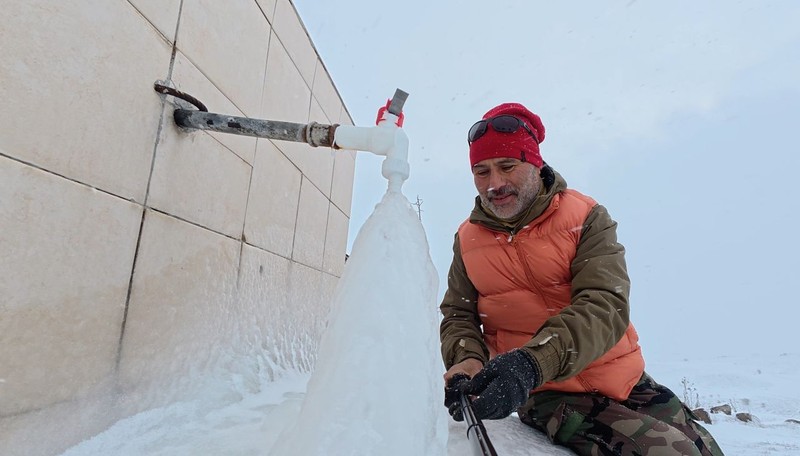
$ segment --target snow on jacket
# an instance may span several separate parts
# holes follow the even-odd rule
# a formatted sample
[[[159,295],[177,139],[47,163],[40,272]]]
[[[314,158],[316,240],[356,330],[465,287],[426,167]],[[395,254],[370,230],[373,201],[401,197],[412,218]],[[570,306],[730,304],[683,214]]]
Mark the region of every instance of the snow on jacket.
[[[566,182],[557,173],[555,183],[534,201],[527,215],[514,228],[507,228],[483,210],[478,197],[470,219],[462,224],[455,238],[454,257],[448,279],[448,289],[440,307],[444,317],[440,330],[443,358],[447,368],[470,357],[486,362],[491,356],[521,347],[528,351],[540,365],[544,383],[538,390],[554,390],[568,392],[596,392],[617,400],[625,400],[643,372],[644,364],[635,329],[629,321],[628,297],[630,285],[624,258],[624,247],[616,240],[616,224],[603,207],[590,198],[566,187]]]

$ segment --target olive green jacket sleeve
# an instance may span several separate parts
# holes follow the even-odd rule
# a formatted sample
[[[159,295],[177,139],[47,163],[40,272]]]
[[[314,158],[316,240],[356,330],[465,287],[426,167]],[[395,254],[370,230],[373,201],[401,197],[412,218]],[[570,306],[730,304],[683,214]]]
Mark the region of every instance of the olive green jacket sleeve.
[[[572,282],[571,304],[556,316],[550,317],[532,339],[524,347],[540,365],[544,381],[563,381],[579,373],[589,364],[610,350],[623,336],[629,325],[629,298],[630,284],[624,256],[624,247],[617,242],[616,224],[603,206],[597,205],[592,210],[585,221],[575,257],[571,264]]]
[[[454,257],[448,275],[448,287],[440,307],[443,317],[440,327],[441,352],[446,369],[468,358],[475,358],[485,363],[489,358],[489,353],[482,337],[481,324],[477,308],[478,293],[467,275],[465,266],[461,257],[459,237],[456,233],[453,249]]]

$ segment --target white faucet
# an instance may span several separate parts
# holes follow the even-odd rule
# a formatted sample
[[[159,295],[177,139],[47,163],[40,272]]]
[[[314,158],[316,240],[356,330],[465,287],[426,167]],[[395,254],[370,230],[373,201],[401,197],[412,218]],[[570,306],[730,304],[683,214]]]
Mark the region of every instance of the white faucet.
[[[404,182],[408,179],[410,171],[408,160],[408,137],[400,126],[402,123],[399,117],[384,110],[375,127],[362,127],[341,125],[336,128],[334,139],[334,148],[365,151],[386,157],[382,165],[382,174],[388,181],[388,191],[399,193]]]

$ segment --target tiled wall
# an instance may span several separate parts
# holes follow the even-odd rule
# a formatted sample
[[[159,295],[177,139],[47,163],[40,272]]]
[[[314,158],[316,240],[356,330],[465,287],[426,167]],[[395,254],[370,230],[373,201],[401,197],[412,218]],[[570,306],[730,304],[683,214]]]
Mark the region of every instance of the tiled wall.
[[[310,369],[332,291],[344,268],[355,154],[299,144],[213,133],[180,131],[172,122],[173,100],[153,92],[153,82],[166,80],[203,101],[213,112],[286,121],[353,124],[290,0],[33,0],[4,3],[0,11],[0,254],[0,446],[5,454],[52,454],[100,430],[118,418],[166,399],[143,400],[190,372],[234,355],[221,347],[253,346],[267,357],[268,376],[283,368]]]

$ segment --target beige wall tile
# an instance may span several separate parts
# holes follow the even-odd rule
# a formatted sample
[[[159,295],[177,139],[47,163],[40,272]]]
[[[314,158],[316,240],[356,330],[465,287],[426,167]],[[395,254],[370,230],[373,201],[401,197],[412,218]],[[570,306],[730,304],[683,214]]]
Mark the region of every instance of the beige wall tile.
[[[329,320],[333,302],[334,302],[336,292],[339,284],[340,278],[333,275],[323,273],[321,276],[322,278],[322,285],[320,290],[318,299],[320,311],[323,318],[323,332]]]
[[[33,0],[22,2],[4,2],[0,12],[0,21],[3,25],[0,34],[0,100],[4,101],[0,114],[0,147],[9,155],[124,197],[141,202],[144,198],[161,110],[161,101],[152,88],[153,82],[167,76],[171,49],[157,31],[126,2],[102,2]]]
[[[350,115],[347,110],[347,109],[343,104],[341,110],[339,119],[339,123],[343,125],[354,125],[354,123]],[[376,108],[376,113],[377,115],[378,108],[380,107]]]
[[[290,260],[286,258],[253,246],[245,244],[242,251],[242,258],[239,276],[239,294],[242,312],[254,315],[260,329],[269,333],[277,331],[285,324],[285,315],[288,310],[289,296],[288,298]]]
[[[188,60],[182,52],[177,52],[172,75],[172,80],[177,88],[197,98],[207,106],[210,112],[234,116],[246,117],[217,87],[202,74],[192,62]],[[252,164],[255,153],[256,138],[225,133],[207,132],[247,162]],[[170,110],[175,107],[170,106]]]
[[[117,420],[122,418],[115,408],[113,382],[109,381],[106,385],[101,385],[89,395],[78,400],[62,402],[20,415],[0,417],[0,441],[3,456],[59,455],[66,450],[82,441],[107,429]]]
[[[210,136],[202,132],[184,133],[171,123],[167,123],[162,134],[163,138],[157,150],[148,202],[149,206],[236,238],[241,236],[244,220],[251,169],[249,165]]]
[[[286,324],[282,337],[287,341],[292,342],[294,346],[288,347],[293,366],[305,371],[312,371],[315,362],[319,341],[324,330],[330,308],[330,297],[323,294],[326,274],[298,263],[292,262],[289,269],[288,310],[284,317]]]
[[[322,287],[320,293],[320,302],[322,313],[325,317],[326,323],[329,319],[329,315],[339,282],[340,278],[329,274],[322,274]]]
[[[323,271],[338,277],[342,274],[344,267],[348,236],[348,227],[349,221],[348,217],[335,206],[331,205],[329,211],[326,236],[323,266]]]
[[[307,123],[309,114],[311,94],[309,87],[304,81],[281,42],[273,37],[270,41],[263,97],[260,117],[265,119],[301,123]]]
[[[251,246],[245,245],[242,254],[242,263],[239,284],[241,314],[254,316],[256,322],[250,326],[257,328],[257,334],[247,334],[251,341],[264,349],[256,357],[269,355],[264,364],[270,376],[288,369],[311,370],[315,361],[318,344],[324,330],[330,309],[331,301],[338,278]]]
[[[186,376],[192,369],[201,368],[204,375],[212,375],[215,360],[228,347],[235,320],[234,304],[237,268],[241,243],[204,229],[156,212],[147,211],[134,275],[120,362],[120,382],[125,391],[134,396],[140,393],[149,398],[150,405],[137,400],[139,406],[156,405],[176,397],[166,397],[167,393],[181,394],[204,379],[191,379]]]
[[[309,118],[309,122],[312,121],[322,124],[327,124],[329,125],[335,123],[331,121],[331,120],[322,108],[319,102],[316,98],[312,98],[310,103]]]
[[[256,0],[262,11],[270,23],[272,23],[274,18],[276,4],[277,0]]]
[[[127,0],[171,43],[174,42],[175,34],[180,8],[181,0]]]
[[[291,341],[287,339],[285,328],[294,324],[292,312],[294,311],[289,304],[289,273],[291,260],[246,244],[243,248],[239,279],[239,312],[242,317],[248,316],[252,319],[251,324],[246,325],[246,336],[256,348],[256,352],[251,355],[254,359],[263,359],[262,365],[267,369],[267,378],[272,379],[281,372],[290,367],[287,361],[289,353],[287,347],[291,347]]]
[[[342,107],[342,102],[334,86],[330,76],[322,63],[318,58],[317,63],[317,68],[312,93],[320,105],[327,118],[333,123],[338,123]]]
[[[273,144],[308,178],[320,189],[327,198],[330,194],[330,190],[331,186],[335,154],[338,153],[330,148],[324,147],[314,147],[302,143],[282,141],[274,141]]]
[[[321,192],[312,184],[307,179],[303,179],[301,187],[297,224],[292,259],[308,266],[318,269],[322,267],[329,202]]]
[[[301,173],[269,140],[259,140],[249,197],[244,231],[247,242],[288,258],[291,254],[300,195]]]
[[[278,37],[288,52],[303,78],[310,88],[313,84],[317,55],[309,37],[294,7],[289,0],[277,0],[277,4],[273,23],[273,27]]]
[[[348,218],[350,215],[353,191],[355,164],[355,158],[346,151],[335,151],[331,196],[331,200]]]
[[[331,123],[324,114],[317,102],[311,100],[310,91],[290,61],[288,55],[277,40],[272,40],[268,65],[263,108],[265,113],[264,118],[305,124],[312,120],[327,124]],[[287,141],[274,141],[275,145],[307,176],[322,190],[325,195],[329,195],[333,163],[331,148],[314,148],[307,144]]]
[[[342,154],[346,164],[337,168],[337,154],[329,149],[222,134],[179,131],[151,84],[170,75],[177,87],[203,100],[212,112],[294,122],[352,123],[290,0],[191,0],[96,2],[34,0],[4,4],[0,14],[0,51],[0,124],[7,126],[0,132],[0,347],[0,452],[14,454],[54,454],[102,429],[116,418],[187,395],[206,377],[247,371],[223,363],[257,361],[270,369],[312,369],[346,247],[349,192],[338,180],[346,180],[354,152]],[[114,376],[123,316],[142,213],[148,187],[151,193],[135,267],[118,377]],[[65,432],[51,425],[80,416]],[[176,40],[179,50],[170,69],[171,41]],[[119,387],[125,394],[120,403],[110,397]],[[227,350],[253,350],[247,357]],[[203,373],[200,379],[187,374],[194,368]],[[69,179],[20,163],[28,162]],[[250,245],[234,240],[243,233]],[[173,36],[180,15],[179,37]]]
[[[222,2],[213,0],[194,0],[185,2],[182,9],[181,23],[178,33],[177,46],[241,111],[252,117],[257,116],[261,97],[270,31],[269,23],[265,19],[258,5],[252,0],[230,0]]]
[[[113,371],[133,258],[141,216],[141,206],[92,189],[0,156],[0,297],[0,363],[3,381],[0,388],[0,416],[18,413],[77,397],[91,391]]]

